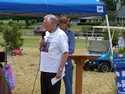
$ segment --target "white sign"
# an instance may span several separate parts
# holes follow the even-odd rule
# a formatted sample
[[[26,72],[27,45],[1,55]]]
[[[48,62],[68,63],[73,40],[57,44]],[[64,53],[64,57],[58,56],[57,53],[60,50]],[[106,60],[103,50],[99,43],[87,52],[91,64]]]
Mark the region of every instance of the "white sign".
[[[125,71],[122,71],[122,77],[125,77]]]
[[[102,13],[103,11],[103,6],[97,6],[97,12],[101,13],[100,12]]]
[[[120,81],[122,82],[122,87],[125,87],[125,80]]]

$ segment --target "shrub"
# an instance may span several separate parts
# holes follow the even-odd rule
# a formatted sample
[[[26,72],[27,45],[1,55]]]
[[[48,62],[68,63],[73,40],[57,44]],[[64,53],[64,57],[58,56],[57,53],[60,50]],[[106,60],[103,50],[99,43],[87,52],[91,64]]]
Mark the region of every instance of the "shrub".
[[[3,25],[4,24],[1,20],[0,23],[0,25]]]
[[[77,23],[77,25],[91,25],[94,26],[92,25],[96,26],[101,24],[101,22],[80,22],[82,23]]]
[[[117,42],[119,37],[119,32],[115,31],[114,34],[112,41],[113,42]],[[108,33],[105,33],[103,36],[104,41],[105,40],[109,40],[109,38],[108,31],[105,29],[105,31],[103,31]],[[111,36],[113,32],[111,29]]]
[[[17,23],[12,23],[14,24],[4,26],[2,27],[3,37],[6,42],[6,35],[7,37],[7,42],[8,50],[10,51],[16,49],[20,49],[20,48],[23,44],[23,38],[21,38],[21,34],[22,36],[20,29],[19,31],[19,27]]]
[[[118,50],[118,54],[124,54],[125,52],[125,48],[119,48]]]
[[[92,26],[82,26],[82,30],[84,31],[88,30],[86,31],[91,30],[92,30]]]

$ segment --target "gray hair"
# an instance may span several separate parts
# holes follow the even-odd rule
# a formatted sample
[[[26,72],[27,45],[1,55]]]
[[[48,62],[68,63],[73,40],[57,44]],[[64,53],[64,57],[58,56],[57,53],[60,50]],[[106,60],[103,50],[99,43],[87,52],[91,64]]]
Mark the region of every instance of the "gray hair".
[[[47,14],[44,18],[45,20],[46,18],[48,22],[53,22],[56,26],[58,22],[58,21],[57,17],[55,15],[49,14],[48,16]]]

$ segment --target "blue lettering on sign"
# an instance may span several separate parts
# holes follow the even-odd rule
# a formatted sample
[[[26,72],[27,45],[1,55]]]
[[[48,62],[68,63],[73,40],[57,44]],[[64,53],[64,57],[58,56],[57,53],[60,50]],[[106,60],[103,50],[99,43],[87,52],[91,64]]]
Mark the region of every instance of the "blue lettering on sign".
[[[97,6],[97,12],[103,12],[103,6]]]
[[[121,68],[125,67],[125,57],[115,57],[114,60],[114,64],[116,64],[116,68]]]

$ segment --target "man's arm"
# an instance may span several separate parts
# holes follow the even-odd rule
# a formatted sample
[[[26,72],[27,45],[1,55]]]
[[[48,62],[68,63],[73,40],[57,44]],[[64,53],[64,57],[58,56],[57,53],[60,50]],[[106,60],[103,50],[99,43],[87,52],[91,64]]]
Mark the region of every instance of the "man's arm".
[[[67,60],[68,56],[68,47],[69,49],[68,42],[68,38],[66,34],[64,32],[64,35],[60,36],[59,39],[59,46],[60,50],[62,53],[61,60],[60,61],[60,65],[57,72],[56,77],[56,78],[60,78],[62,76],[62,72]]]
[[[67,52],[63,53],[61,60],[61,63],[56,76],[57,79],[61,77],[62,76],[62,72],[66,62],[68,57],[68,52]]]

